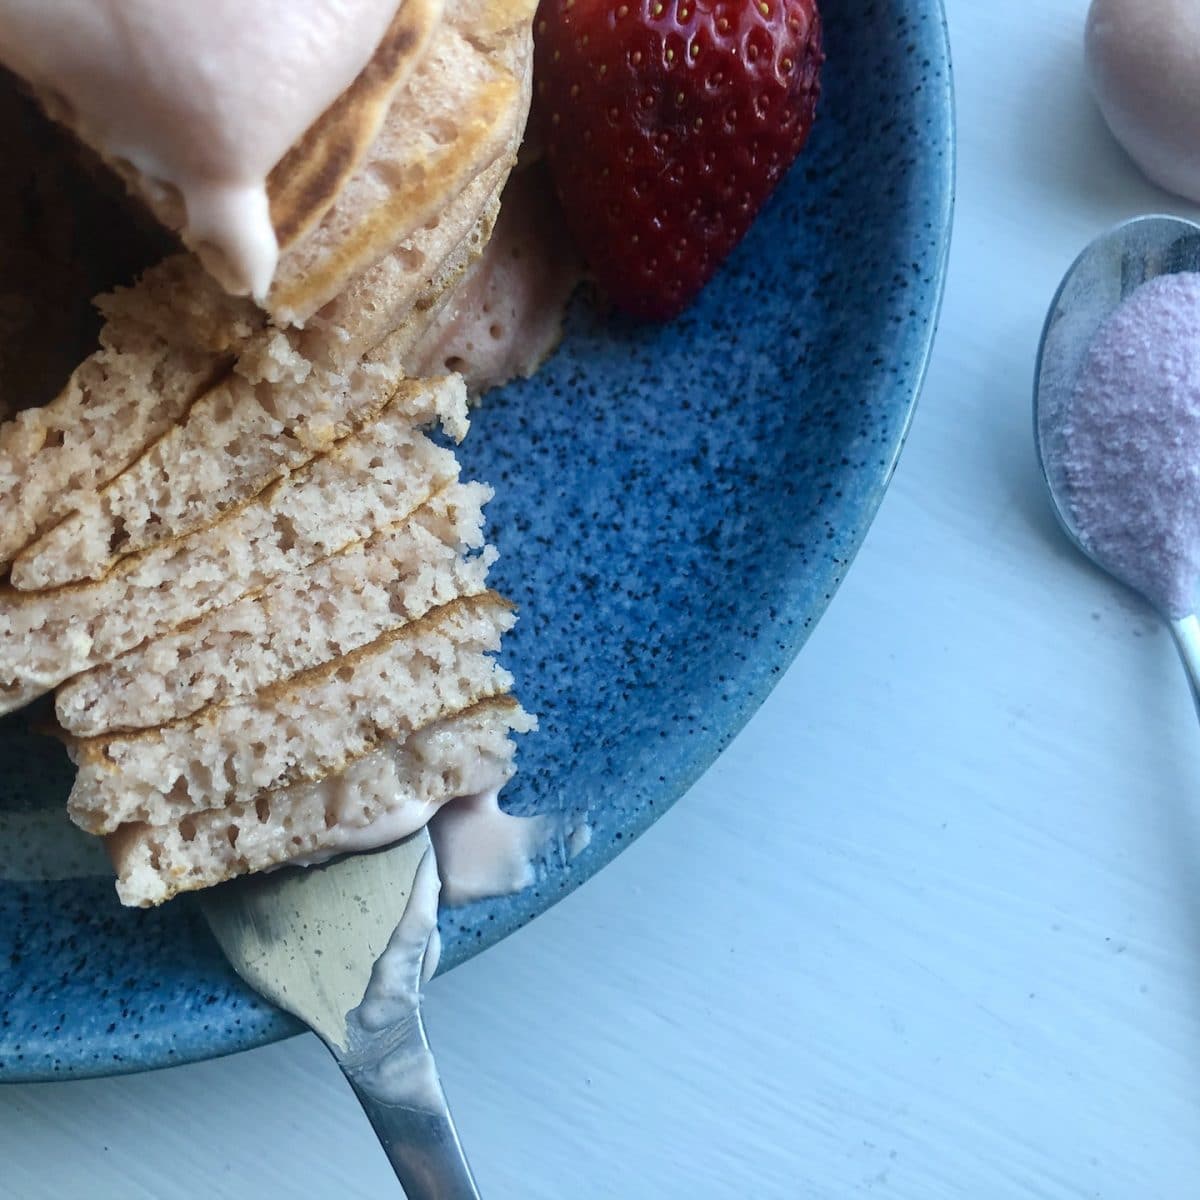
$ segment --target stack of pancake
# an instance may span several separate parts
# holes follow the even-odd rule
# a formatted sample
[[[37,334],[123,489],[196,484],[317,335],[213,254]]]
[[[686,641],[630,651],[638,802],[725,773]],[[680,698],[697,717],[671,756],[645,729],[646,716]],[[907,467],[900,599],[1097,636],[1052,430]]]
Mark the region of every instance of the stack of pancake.
[[[146,272],[136,284],[101,297],[101,342],[48,405],[22,409],[0,429],[0,688],[0,713],[55,690],[57,718],[78,772],[68,809],[81,828],[107,837],[123,901],[146,906],[241,873],[385,843],[410,831],[447,799],[500,787],[513,771],[511,734],[533,724],[510,694],[511,678],[492,658],[515,614],[485,583],[495,554],[482,537],[486,485],[461,482],[454,453],[429,435],[435,425],[456,442],[468,431],[468,394],[534,369],[553,345],[578,266],[546,212],[536,168],[510,179],[528,112],[532,2],[519,0],[405,0],[370,65],[278,165],[268,181],[272,221],[283,253],[265,304],[229,295],[194,255],[177,253]],[[179,225],[171,200],[131,174],[129,184],[167,225]]]

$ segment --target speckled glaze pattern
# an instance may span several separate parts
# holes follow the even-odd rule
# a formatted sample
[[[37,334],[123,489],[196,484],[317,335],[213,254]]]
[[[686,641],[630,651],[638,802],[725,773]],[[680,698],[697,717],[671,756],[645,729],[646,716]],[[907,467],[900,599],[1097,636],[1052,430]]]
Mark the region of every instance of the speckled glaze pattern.
[[[828,59],[821,112],[808,149],[745,242],[691,312],[664,329],[600,319],[584,302],[575,306],[564,347],[536,378],[489,397],[464,448],[466,473],[497,485],[489,521],[502,556],[496,584],[519,603],[522,617],[506,651],[527,707],[541,716],[541,732],[522,739],[520,773],[504,796],[512,811],[562,814],[562,837],[552,846],[534,887],[515,896],[442,913],[445,970],[503,937],[593,874],[654,821],[721,752],[793,658],[846,572],[891,477],[918,392],[934,331],[948,249],[953,183],[952,92],[944,19],[939,0],[824,0]],[[80,868],[79,877],[52,883],[0,879],[0,1081],[60,1078],[142,1069],[226,1053],[290,1034],[297,1026],[247,992],[223,964],[196,910],[185,898],[153,913],[121,909],[108,880]],[[55,745],[32,737],[21,717],[0,724],[0,835],[18,833],[23,820],[53,820],[69,786],[69,769]],[[569,831],[583,818],[593,827],[588,847],[571,859]]]

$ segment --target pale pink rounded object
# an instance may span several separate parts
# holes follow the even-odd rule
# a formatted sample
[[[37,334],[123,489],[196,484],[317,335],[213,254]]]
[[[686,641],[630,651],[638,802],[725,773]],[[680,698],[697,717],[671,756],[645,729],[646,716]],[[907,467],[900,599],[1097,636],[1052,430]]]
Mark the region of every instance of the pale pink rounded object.
[[[1117,139],[1151,182],[1190,200],[1200,203],[1200,0],[1093,0],[1086,24],[1085,55],[1090,84],[1104,118]]]

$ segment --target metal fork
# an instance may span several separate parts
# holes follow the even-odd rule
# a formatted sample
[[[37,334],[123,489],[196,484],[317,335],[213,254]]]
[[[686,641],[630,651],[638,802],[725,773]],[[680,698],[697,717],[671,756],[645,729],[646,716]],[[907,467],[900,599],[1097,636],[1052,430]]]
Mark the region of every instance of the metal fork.
[[[298,1017],[324,1041],[348,1079],[378,1137],[409,1200],[480,1200],[444,1095],[422,1021],[419,999],[423,968],[436,930],[437,871],[429,836],[423,831],[388,849],[350,856],[324,865],[245,877],[201,893],[201,907],[223,952],[242,979],[271,1002]],[[374,969],[386,949],[386,965]]]

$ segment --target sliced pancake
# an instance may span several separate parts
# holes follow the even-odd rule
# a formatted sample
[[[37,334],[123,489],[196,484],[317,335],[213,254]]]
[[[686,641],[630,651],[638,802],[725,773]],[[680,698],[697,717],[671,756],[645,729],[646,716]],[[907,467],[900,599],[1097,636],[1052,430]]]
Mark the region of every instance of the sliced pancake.
[[[528,112],[532,69],[532,0],[452,0],[407,85],[398,93],[366,158],[340,191],[319,225],[282,254],[265,307],[280,324],[302,324],[358,275],[432,219],[469,182],[499,158],[515,154]]]
[[[470,263],[481,253],[491,236],[499,213],[499,198],[512,162],[503,156],[474,178],[433,219],[391,249],[380,261],[350,281],[344,290],[322,308],[294,336],[298,349],[314,362],[336,364],[349,357],[372,353],[384,339],[408,330],[406,348],[421,337],[426,327],[425,314],[449,298],[450,290]]]
[[[67,682],[55,698],[60,725],[71,734],[84,737],[154,726],[181,719],[210,704],[253,693],[307,669],[342,656],[456,598],[482,592],[496,551],[484,544],[482,507],[492,495],[486,484],[472,483],[448,485],[403,522],[353,544],[297,573],[279,577],[261,591],[136,648],[112,662]]]
[[[230,878],[298,861],[313,862],[338,854],[384,846],[417,830],[444,802],[501,787],[513,773],[514,746],[509,734],[527,732],[537,726],[512,697],[504,694],[450,715],[352,762],[342,773],[263,794],[255,800],[197,812],[161,825],[124,824],[105,840],[118,875],[117,894],[126,905],[155,906],[180,893],[214,885]]]
[[[90,833],[110,833],[127,821],[163,825],[191,812],[254,799],[275,788],[332,774],[385,742],[418,729],[443,715],[509,690],[513,679],[491,656],[516,619],[510,604],[492,592],[456,600],[342,658],[311,669],[254,695],[210,706],[179,722],[135,733],[68,742],[68,751],[79,769],[67,808],[73,820]]]
[[[560,342],[565,306],[583,274],[583,264],[566,229],[545,168],[536,165],[512,174],[505,188],[494,233],[481,255],[468,266],[450,298],[407,358],[407,372],[416,376],[456,371],[464,376],[470,396],[476,397],[517,377],[529,378]]]
[[[123,556],[195,531],[298,467],[377,415],[390,398],[415,404],[413,420],[431,422],[438,416],[421,392],[408,389],[396,393],[401,374],[376,365],[358,365],[342,376],[291,355],[285,338],[277,334],[278,351],[271,363],[274,378],[251,381],[238,374],[229,375],[194,404],[185,421],[174,426],[128,468],[17,557],[11,569],[11,583],[20,589],[38,590],[102,576]],[[459,439],[466,431],[465,423],[457,423],[451,432]]]
[[[402,519],[442,487],[458,478],[458,465],[451,451],[436,445],[412,426],[416,396],[452,426],[464,419],[465,395],[460,378],[405,382],[377,420],[212,524],[191,534],[128,557],[102,580],[34,593],[0,588],[0,712],[13,710],[74,675],[108,661],[136,645],[265,586],[277,575],[297,571],[353,542]]]
[[[388,29],[367,66],[278,163],[267,178],[271,220],[281,249],[291,245],[322,219],[371,148],[398,90],[407,82],[442,17],[443,0],[402,0]]]
[[[0,428],[0,565],[76,509],[91,510],[90,522],[109,509],[113,528],[142,521],[160,537],[170,536],[173,526],[153,510],[150,495],[117,478],[142,456],[133,475],[153,478],[157,439],[177,439],[176,427],[193,419],[206,427],[211,408],[229,408],[225,392],[244,378],[269,391],[266,407],[283,410],[296,404],[275,395],[289,386],[289,371],[350,375],[364,354],[389,372],[403,370],[412,347],[449,297],[449,289],[490,237],[507,165],[501,161],[473,181],[445,212],[369,270],[303,331],[264,329],[262,316],[248,302],[224,295],[192,259],[179,255],[150,270],[135,287],[122,289],[98,301],[108,320],[101,337],[104,345],[78,368],[67,388],[47,407],[29,410]],[[42,578],[87,578],[110,564],[114,553],[104,548],[88,557],[75,548],[80,574],[57,573]],[[207,506],[193,513],[197,522],[215,517],[224,491],[206,492]],[[265,406],[251,403],[236,410],[264,430]],[[17,586],[47,586],[21,569],[12,580]],[[177,444],[196,443],[196,435],[185,433]],[[241,480],[242,495],[253,490],[253,481]],[[210,390],[218,393],[211,404],[200,403]],[[116,480],[100,497],[94,493]]]
[[[18,550],[72,509],[76,501],[123,470],[149,440],[168,430],[231,365],[231,360],[199,350],[172,346],[143,329],[124,329],[121,342],[109,342],[76,369],[63,392],[47,406],[23,410],[0,428],[0,565],[9,562]]]
[[[222,290],[191,255],[175,253],[145,271],[132,286],[118,287],[98,297],[95,302],[106,322],[100,341],[124,343],[127,330],[147,330],[169,346],[235,357],[247,341],[268,327],[268,316],[245,297],[230,296]]]

